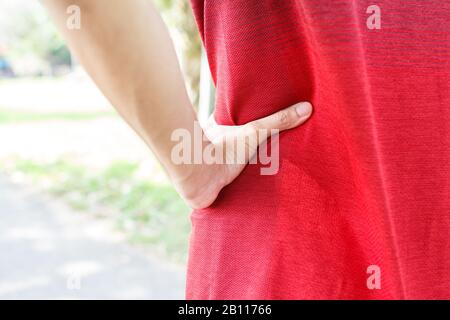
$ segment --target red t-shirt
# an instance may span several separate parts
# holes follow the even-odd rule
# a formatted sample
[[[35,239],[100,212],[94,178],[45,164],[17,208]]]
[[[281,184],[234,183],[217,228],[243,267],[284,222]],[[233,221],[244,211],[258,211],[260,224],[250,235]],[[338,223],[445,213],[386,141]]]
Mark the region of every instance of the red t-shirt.
[[[217,92],[215,117],[218,124],[239,125],[267,115],[301,101],[310,101],[314,106],[314,114],[305,125],[280,134],[280,169],[276,175],[260,175],[260,165],[249,165],[237,179],[224,189],[211,207],[193,212],[187,284],[187,299],[409,299],[450,298],[450,3],[444,1],[348,0],[192,0],[193,8],[207,53]]]

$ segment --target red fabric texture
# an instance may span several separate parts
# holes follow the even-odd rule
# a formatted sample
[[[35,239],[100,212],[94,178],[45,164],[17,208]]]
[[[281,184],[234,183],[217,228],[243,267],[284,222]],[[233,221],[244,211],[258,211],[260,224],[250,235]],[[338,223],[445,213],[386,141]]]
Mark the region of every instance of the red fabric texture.
[[[260,165],[249,165],[237,179],[224,189],[211,207],[193,211],[186,294],[188,299],[417,299],[450,298],[450,3],[442,1],[350,0],[192,0],[193,9],[206,50],[217,91],[215,118],[219,124],[239,125],[267,115],[301,101],[310,101],[314,106],[314,114],[306,125],[280,134],[280,169],[276,175],[261,176]],[[369,29],[366,24],[371,14],[366,10],[373,3],[381,8],[381,29]],[[369,289],[367,268],[371,265],[379,266],[381,273],[381,289]]]

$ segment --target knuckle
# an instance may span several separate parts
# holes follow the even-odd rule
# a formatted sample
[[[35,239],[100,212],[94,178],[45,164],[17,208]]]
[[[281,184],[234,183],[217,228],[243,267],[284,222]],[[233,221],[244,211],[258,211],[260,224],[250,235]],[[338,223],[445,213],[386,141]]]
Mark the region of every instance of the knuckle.
[[[285,110],[278,112],[278,122],[283,126],[289,126],[291,121],[290,120],[289,113]]]

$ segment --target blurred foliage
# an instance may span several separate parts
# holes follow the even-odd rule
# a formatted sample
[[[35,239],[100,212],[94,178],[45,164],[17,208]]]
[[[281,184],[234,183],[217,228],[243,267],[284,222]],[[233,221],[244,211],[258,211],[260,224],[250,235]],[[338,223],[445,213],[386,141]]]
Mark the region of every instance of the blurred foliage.
[[[0,16],[0,41],[7,49],[7,56],[19,70],[19,73],[27,72],[38,73],[46,73],[53,67],[64,65],[71,66],[71,57],[70,52],[48,16],[46,11],[40,6],[38,1],[28,1],[18,0],[0,5],[0,9],[2,13]]]
[[[105,117],[111,117],[116,115],[116,113],[108,111],[100,112],[90,112],[86,113],[69,112],[47,113],[36,113],[21,111],[17,111],[8,109],[4,109],[0,108],[0,124],[13,124],[26,122],[43,121],[75,121],[92,120]]]
[[[162,13],[165,20],[172,32],[177,32],[181,41],[181,63],[185,76],[188,87],[189,94],[195,107],[198,107],[199,97],[200,71],[202,44],[189,1],[190,0],[156,0],[155,2]]]
[[[190,229],[189,216],[189,209],[171,186],[166,184],[159,184],[138,177],[139,164],[121,161],[113,163],[104,170],[97,171],[66,159],[45,163],[21,159],[13,159],[2,165],[3,169],[13,176],[21,175],[21,179],[28,179],[28,182],[45,190],[64,201],[74,209],[93,214],[97,217],[114,218],[118,229],[124,232],[131,242],[148,245],[164,256],[179,262],[184,262],[187,255],[188,234]]]
[[[71,55],[62,38],[58,33],[43,7],[39,5],[39,1],[16,0],[6,4],[0,3],[0,46],[3,42],[8,43],[8,58],[14,61],[24,61],[26,57],[32,56],[42,64],[50,66],[71,65]],[[186,79],[189,94],[195,106],[197,106],[199,97],[201,43],[190,5],[188,0],[154,0],[175,39],[175,43],[181,61],[181,65]]]
[[[31,51],[39,57],[52,63],[70,64],[70,54],[62,39],[56,31],[52,23],[46,15],[41,15],[31,11],[25,10],[22,17],[14,30],[16,37],[21,40],[14,43],[13,52],[20,54],[27,54]]]

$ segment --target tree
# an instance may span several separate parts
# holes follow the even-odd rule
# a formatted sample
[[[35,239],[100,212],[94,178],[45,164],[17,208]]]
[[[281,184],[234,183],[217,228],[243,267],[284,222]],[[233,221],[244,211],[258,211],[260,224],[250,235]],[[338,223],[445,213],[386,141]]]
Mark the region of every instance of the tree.
[[[18,1],[5,8],[0,8],[3,12],[1,19],[1,30],[0,37],[6,44],[8,48],[8,56],[13,60],[19,61],[24,57],[32,56],[44,66],[67,65],[71,64],[70,53],[62,38],[58,33],[46,12],[37,2],[23,1]]]
[[[181,40],[179,44],[181,53],[180,55],[182,67],[188,87],[188,91],[195,107],[198,107],[199,97],[200,71],[202,46],[201,41],[193,15],[189,4],[189,0],[157,0],[156,2],[162,14],[172,33],[178,33],[179,39]]]

